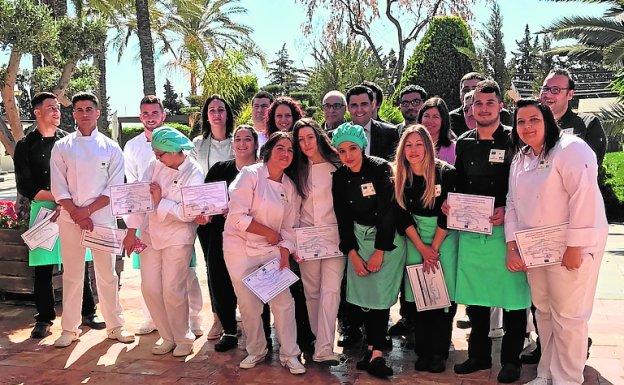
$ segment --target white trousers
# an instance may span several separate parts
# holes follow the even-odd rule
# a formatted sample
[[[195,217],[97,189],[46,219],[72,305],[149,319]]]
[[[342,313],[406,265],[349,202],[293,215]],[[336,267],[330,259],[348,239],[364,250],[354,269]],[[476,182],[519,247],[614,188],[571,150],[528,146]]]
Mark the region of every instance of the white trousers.
[[[300,264],[301,278],[303,283],[309,319],[312,330],[316,338],[314,355],[318,357],[333,354],[337,314],[340,301],[340,290],[346,262],[346,258],[342,257],[306,261]]]
[[[189,273],[189,266],[193,245],[169,246],[162,250],[155,250],[149,245],[141,255],[141,285],[143,296],[153,320],[160,335],[164,340],[180,344],[192,343],[194,338],[189,325],[189,304],[187,286],[187,277]]]
[[[81,233],[82,231],[78,225],[61,219],[58,220],[61,252],[63,264],[63,309],[61,325],[64,332],[80,334],[81,313],[84,284],[84,262],[85,248],[80,245]],[[108,332],[123,325],[122,310],[118,295],[118,277],[115,270],[116,255],[92,249],[93,262],[95,273],[97,291],[100,307]]]
[[[536,316],[542,353],[538,368],[538,376],[552,379],[554,385],[582,384],[584,380],[583,372],[587,356],[588,334],[588,321],[591,316],[598,275],[606,241],[606,233],[597,246],[588,252],[586,248],[582,253],[582,263],[579,269],[570,271],[559,265],[555,265],[530,269],[527,275],[533,302],[536,308]]]
[[[274,259],[278,255],[273,255],[262,257],[248,257],[242,252],[235,252],[224,250],[224,255],[239,307],[244,331],[246,336],[246,350],[249,355],[260,355],[266,348],[266,340],[261,316],[264,304],[242,281],[243,277],[251,273],[264,263]],[[296,342],[297,336],[294,299],[287,288],[268,302],[273,315],[276,332],[280,347],[279,354],[281,358],[297,357],[301,352]]]

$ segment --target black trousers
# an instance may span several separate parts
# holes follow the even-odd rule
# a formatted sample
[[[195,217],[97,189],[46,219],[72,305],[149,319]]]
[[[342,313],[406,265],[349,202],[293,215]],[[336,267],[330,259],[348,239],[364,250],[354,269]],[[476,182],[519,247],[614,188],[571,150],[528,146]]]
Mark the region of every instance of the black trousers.
[[[56,318],[54,293],[52,281],[54,265],[34,266],[34,297],[37,313],[34,318],[38,322],[50,324]],[[81,313],[83,317],[95,315],[96,310],[92,289],[90,277],[88,271],[89,262],[85,262],[84,288],[83,292],[82,309]]]
[[[338,314],[337,318],[345,334],[358,331],[363,325],[362,313],[359,306],[351,304],[346,301],[346,268],[341,284],[340,300]]]
[[[523,349],[527,320],[526,309],[519,310],[503,311],[503,326],[505,334],[502,340],[501,353],[501,365],[509,363],[521,366],[520,355]],[[488,335],[490,330],[490,307],[472,305],[467,307],[466,311],[471,322],[472,328],[468,343],[468,356],[482,361],[491,362],[491,348],[492,342]]]
[[[457,304],[453,302],[449,308],[429,310],[418,312],[415,303],[407,303],[405,308],[406,310],[406,318],[413,322],[415,333],[415,342],[414,351],[419,357],[430,358],[435,355],[440,356],[447,360],[449,353],[449,349],[452,335],[453,321],[457,311]]]
[[[382,350],[385,348],[386,342],[388,323],[390,314],[390,309],[367,309],[352,304],[354,311],[359,319],[363,321],[364,326],[367,338],[367,345],[371,345],[374,350]]]

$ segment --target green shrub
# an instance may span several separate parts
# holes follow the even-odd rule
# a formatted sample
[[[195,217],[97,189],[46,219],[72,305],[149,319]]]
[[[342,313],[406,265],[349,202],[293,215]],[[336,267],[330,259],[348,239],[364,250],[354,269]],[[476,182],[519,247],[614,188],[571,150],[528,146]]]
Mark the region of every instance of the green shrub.
[[[443,97],[450,110],[455,109],[461,105],[459,98],[458,86],[462,76],[467,73],[473,71],[473,67],[468,57],[457,50],[459,46],[474,52],[474,46],[467,23],[461,18],[457,16],[440,16],[434,18],[408,61],[399,86],[396,91],[393,99],[396,100],[401,89],[410,84],[416,84],[422,86],[429,95]]]
[[[380,119],[395,125],[402,123],[404,119],[398,107],[392,105],[390,101],[386,99],[383,101],[378,113]]]
[[[610,221],[624,221],[624,152],[620,151],[606,154],[599,178],[601,187],[602,194],[604,199],[607,216]]]

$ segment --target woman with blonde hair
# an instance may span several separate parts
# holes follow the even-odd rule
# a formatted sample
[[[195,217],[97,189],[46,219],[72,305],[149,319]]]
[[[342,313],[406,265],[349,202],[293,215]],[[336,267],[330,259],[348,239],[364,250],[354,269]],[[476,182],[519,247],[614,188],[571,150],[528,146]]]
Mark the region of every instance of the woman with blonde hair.
[[[446,217],[442,212],[441,207],[449,191],[453,191],[455,171],[452,165],[435,158],[434,142],[425,126],[419,124],[407,127],[400,138],[393,167],[395,179],[395,199],[400,208],[397,217],[397,230],[404,232],[409,240],[406,244],[407,250],[406,265],[423,264],[425,272],[436,271],[440,262],[451,303],[449,308],[421,311],[416,310],[413,291],[406,272],[404,280],[406,301],[410,303],[409,310],[415,329],[415,352],[418,356],[415,366],[415,370],[439,373],[445,371],[451,339],[452,323],[457,307],[454,301],[457,260],[457,233],[446,230]]]

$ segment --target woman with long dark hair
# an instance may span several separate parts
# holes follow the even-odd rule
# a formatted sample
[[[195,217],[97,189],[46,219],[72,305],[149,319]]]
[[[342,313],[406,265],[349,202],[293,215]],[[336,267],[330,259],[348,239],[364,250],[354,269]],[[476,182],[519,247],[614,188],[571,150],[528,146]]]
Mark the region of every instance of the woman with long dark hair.
[[[439,97],[432,97],[424,102],[419,112],[418,119],[418,123],[424,125],[432,138],[437,155],[436,157],[452,165],[455,163],[455,143],[453,134],[450,128],[450,120],[448,108],[444,100]]]
[[[292,131],[294,123],[305,116],[300,104],[292,98],[284,96],[282,96],[275,99],[267,112],[267,126],[269,135],[270,135],[277,131],[290,132]]]

